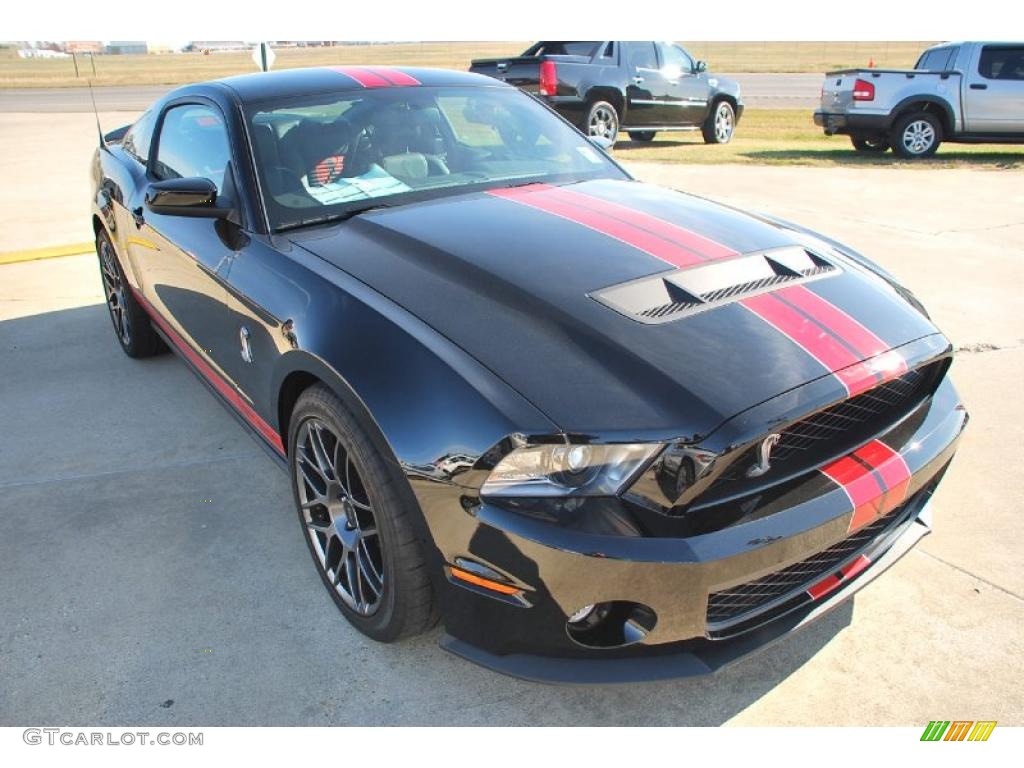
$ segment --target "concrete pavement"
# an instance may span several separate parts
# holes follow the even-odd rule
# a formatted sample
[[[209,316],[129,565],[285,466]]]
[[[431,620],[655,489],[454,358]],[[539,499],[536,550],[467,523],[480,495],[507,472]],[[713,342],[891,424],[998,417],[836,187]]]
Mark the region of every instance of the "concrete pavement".
[[[302,542],[285,477],[175,357],[131,361],[117,349],[101,297],[93,256],[0,266],[0,676],[0,724],[324,724],[921,725],[936,717],[998,720],[1001,725],[1024,724],[1024,575],[1020,574],[1024,472],[1015,454],[1024,439],[1024,405],[1015,394],[1024,368],[1024,320],[1020,300],[1024,230],[1018,174],[990,171],[632,166],[638,176],[809,224],[861,248],[910,284],[957,345],[963,347],[953,374],[973,417],[957,458],[935,498],[936,532],[874,584],[818,623],[712,678],[623,688],[554,688],[505,679],[449,656],[436,647],[437,632],[392,646],[375,645],[348,627],[324,591]]]
[[[762,108],[810,108],[818,100],[822,79],[822,74],[770,73],[718,73],[740,83],[747,106]],[[82,112],[91,113],[93,109],[88,87],[69,88],[18,88],[0,89],[0,112],[69,113]],[[101,111],[120,111],[141,112],[174,86],[98,86],[93,89],[97,107]]]

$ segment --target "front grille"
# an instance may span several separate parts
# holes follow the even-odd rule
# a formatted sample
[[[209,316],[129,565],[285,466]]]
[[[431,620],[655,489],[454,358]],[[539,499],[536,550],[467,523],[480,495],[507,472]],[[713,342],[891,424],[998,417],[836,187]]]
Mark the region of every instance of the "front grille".
[[[746,478],[746,470],[757,461],[756,446],[738,457],[715,479],[707,493],[707,500],[746,492],[779,478],[788,477],[848,453],[897,423],[918,406],[936,386],[942,361],[905,372],[900,376],[853,397],[812,414],[779,430],[780,439],[771,453],[771,470],[765,475],[755,479]]]
[[[802,561],[758,579],[709,595],[707,618],[708,624],[719,624],[735,621],[802,588],[806,588],[833,572],[859,552],[865,549],[901,520],[906,509],[904,505],[896,510],[866,526],[838,543]]]

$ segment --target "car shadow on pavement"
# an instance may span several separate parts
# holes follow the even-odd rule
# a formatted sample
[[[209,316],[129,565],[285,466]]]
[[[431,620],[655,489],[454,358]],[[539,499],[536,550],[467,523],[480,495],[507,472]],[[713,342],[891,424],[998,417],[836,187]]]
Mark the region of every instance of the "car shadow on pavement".
[[[0,421],[5,431],[0,447],[0,655],[0,725],[385,725],[717,725],[742,712],[799,670],[852,621],[851,602],[757,654],[709,677],[628,686],[556,687],[514,680],[468,664],[437,647],[440,630],[387,646],[370,641],[349,626],[334,605],[313,568],[294,510],[288,479],[173,355],[132,361],[118,349],[104,305],[94,305],[0,321]]]

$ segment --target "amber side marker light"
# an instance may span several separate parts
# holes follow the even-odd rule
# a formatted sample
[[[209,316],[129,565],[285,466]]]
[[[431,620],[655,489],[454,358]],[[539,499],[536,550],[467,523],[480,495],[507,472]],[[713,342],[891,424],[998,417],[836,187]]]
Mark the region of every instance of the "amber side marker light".
[[[484,578],[456,567],[452,566],[450,572],[452,577],[483,588],[507,595],[519,594],[522,590],[518,587]]]

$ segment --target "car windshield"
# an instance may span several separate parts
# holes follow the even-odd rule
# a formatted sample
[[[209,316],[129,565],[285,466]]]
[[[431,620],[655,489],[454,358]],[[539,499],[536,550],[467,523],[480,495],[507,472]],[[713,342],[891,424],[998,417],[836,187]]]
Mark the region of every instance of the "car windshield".
[[[597,178],[623,178],[627,177],[604,153],[532,97],[507,87],[422,87],[376,88],[266,103],[250,108],[248,115],[259,177],[272,229],[278,230],[342,217],[372,205],[389,206],[420,199],[459,193],[473,188],[518,185],[536,182],[567,183]]]

